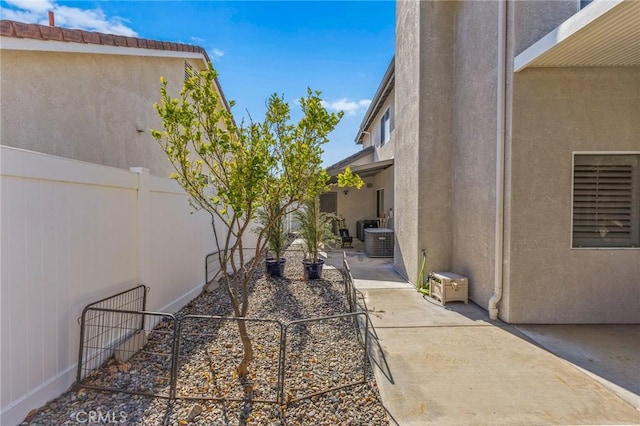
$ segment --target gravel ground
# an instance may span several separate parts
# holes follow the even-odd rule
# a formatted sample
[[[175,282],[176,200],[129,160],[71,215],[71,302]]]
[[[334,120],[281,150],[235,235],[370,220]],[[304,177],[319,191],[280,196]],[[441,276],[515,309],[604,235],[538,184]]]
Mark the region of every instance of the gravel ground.
[[[267,425],[388,425],[389,417],[381,402],[371,368],[364,369],[364,352],[353,318],[342,318],[319,322],[289,324],[285,334],[287,339],[284,372],[284,405],[266,402],[277,400],[278,365],[280,326],[274,321],[249,323],[248,329],[253,341],[255,356],[248,376],[241,381],[234,372],[242,352],[236,323],[232,321],[185,317],[189,315],[231,316],[231,305],[221,287],[196,298],[176,314],[183,326],[180,343],[177,387],[178,400],[83,389],[67,392],[29,415],[23,425],[119,424],[170,425],[198,424],[203,425],[251,424]],[[343,314],[347,312],[343,283],[339,272],[326,266],[322,280],[304,281],[300,252],[292,251],[286,253],[287,261],[284,278],[266,278],[261,269],[256,272],[251,288],[249,317],[276,320],[284,324],[300,319]],[[149,335],[146,346],[126,362],[118,362],[111,358],[84,380],[86,384],[169,394],[171,336],[175,325],[169,320],[159,323]],[[237,399],[241,401],[214,401],[179,399],[186,396]],[[364,379],[365,384],[352,385]]]

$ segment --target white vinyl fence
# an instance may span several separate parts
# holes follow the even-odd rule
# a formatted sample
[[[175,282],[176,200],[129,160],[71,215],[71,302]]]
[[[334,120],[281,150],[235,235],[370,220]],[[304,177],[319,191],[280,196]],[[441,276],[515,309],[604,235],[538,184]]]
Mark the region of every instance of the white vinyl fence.
[[[209,214],[202,212],[192,213],[185,194],[175,181],[148,175],[148,170],[137,168],[128,171],[0,146],[0,216],[1,224],[0,273],[1,278],[0,299],[0,425],[18,424],[31,409],[38,407],[67,390],[74,380],[78,353],[79,327],[77,320],[88,303],[142,283],[150,287],[147,309],[153,311],[175,312],[199,293],[204,283],[204,260],[207,253],[215,250]]]

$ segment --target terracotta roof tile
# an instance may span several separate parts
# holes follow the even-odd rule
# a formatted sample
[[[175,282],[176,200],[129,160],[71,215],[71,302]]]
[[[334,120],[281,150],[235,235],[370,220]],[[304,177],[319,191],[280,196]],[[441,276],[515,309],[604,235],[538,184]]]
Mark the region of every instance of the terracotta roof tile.
[[[0,20],[0,35],[10,37],[15,37],[15,32],[12,25],[11,21],[2,20],[1,22]]]
[[[0,20],[0,35],[4,37],[23,38],[39,40],[50,40],[77,43],[83,43],[113,46],[126,47],[183,52],[193,52],[202,54],[208,63],[210,58],[204,49],[199,46],[170,42],[145,39],[134,37],[129,37],[82,30],[53,27],[35,24],[30,24],[7,20]]]
[[[135,37],[126,37],[126,42],[127,47],[138,47],[138,39]]]
[[[38,39],[42,39],[42,37],[38,27],[40,26],[33,24],[18,23],[16,22],[14,26],[15,33],[17,37],[23,38]]]
[[[97,44],[101,44],[100,35],[100,34],[92,32],[86,32],[84,33],[83,34],[83,39],[85,43]]]
[[[115,38],[113,35],[107,34],[100,34],[101,44],[110,46],[114,46],[115,44]]]
[[[64,41],[61,28],[57,27],[40,26],[40,30],[43,40],[47,40]]]
[[[69,29],[63,28],[62,31],[62,35],[64,39],[64,41],[71,42],[79,43],[83,43],[82,31],[80,30]]]

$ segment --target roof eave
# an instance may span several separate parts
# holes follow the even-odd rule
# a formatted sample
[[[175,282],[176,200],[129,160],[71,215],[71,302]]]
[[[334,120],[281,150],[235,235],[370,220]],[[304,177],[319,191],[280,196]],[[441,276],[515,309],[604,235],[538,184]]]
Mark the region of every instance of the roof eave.
[[[363,143],[364,132],[369,126],[376,113],[380,108],[393,87],[395,80],[395,54],[389,64],[381,82],[376,91],[371,103],[364,116],[355,139],[356,144],[360,144]]]
[[[599,0],[593,2],[575,14],[549,33],[514,58],[514,72],[519,72],[530,67],[587,67],[640,66],[640,2],[633,0]]]

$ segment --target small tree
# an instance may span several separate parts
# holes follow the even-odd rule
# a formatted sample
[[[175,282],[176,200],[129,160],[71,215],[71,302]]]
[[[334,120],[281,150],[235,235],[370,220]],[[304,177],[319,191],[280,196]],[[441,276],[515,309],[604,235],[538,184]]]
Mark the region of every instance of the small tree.
[[[306,260],[314,263],[318,262],[320,251],[328,244],[336,242],[338,238],[333,232],[332,226],[333,222],[336,218],[334,214],[320,211],[319,196],[304,203],[304,208],[296,212],[296,218],[300,225],[300,232],[304,241],[303,246]]]
[[[294,210],[301,203],[313,198],[327,187],[329,177],[321,165],[322,146],[328,141],[327,135],[333,130],[342,117],[342,113],[328,113],[322,104],[319,92],[308,89],[306,97],[299,99],[303,117],[295,124],[290,124],[290,107],[281,96],[273,95],[267,100],[267,111],[263,122],[237,126],[216,89],[216,71],[211,67],[185,81],[178,97],[173,99],[168,93],[166,80],[161,79],[160,102],[155,106],[163,124],[163,130],[152,130],[152,136],[157,140],[175,169],[172,177],[187,191],[192,206],[207,211],[211,216],[212,228],[221,266],[222,284],[231,301],[234,315],[239,318],[245,318],[249,310],[249,285],[266,243],[266,234],[284,214]],[[277,204],[281,206],[280,213],[257,232],[257,240],[250,257],[245,258],[245,240],[259,209]],[[238,326],[244,353],[237,370],[239,377],[244,377],[253,358],[252,343],[244,321],[240,320]],[[220,220],[226,232],[221,232],[215,224],[216,219]]]
[[[299,223],[301,235],[304,240],[304,245],[305,259],[314,263],[318,262],[320,252],[325,246],[333,243],[339,240],[337,236],[333,233],[333,221],[337,220],[337,216],[332,213],[322,212],[320,208],[320,195],[328,190],[333,186],[344,187],[353,187],[360,189],[364,184],[359,175],[353,173],[348,166],[344,171],[337,176],[337,183],[325,186],[312,198],[305,201],[303,209],[296,211],[296,218]]]
[[[257,229],[258,232],[265,228],[265,239],[267,244],[267,248],[272,252],[275,260],[280,260],[287,244],[287,234],[285,228],[285,214],[279,201],[274,200],[273,204],[264,205],[258,212],[258,220],[260,225]]]

